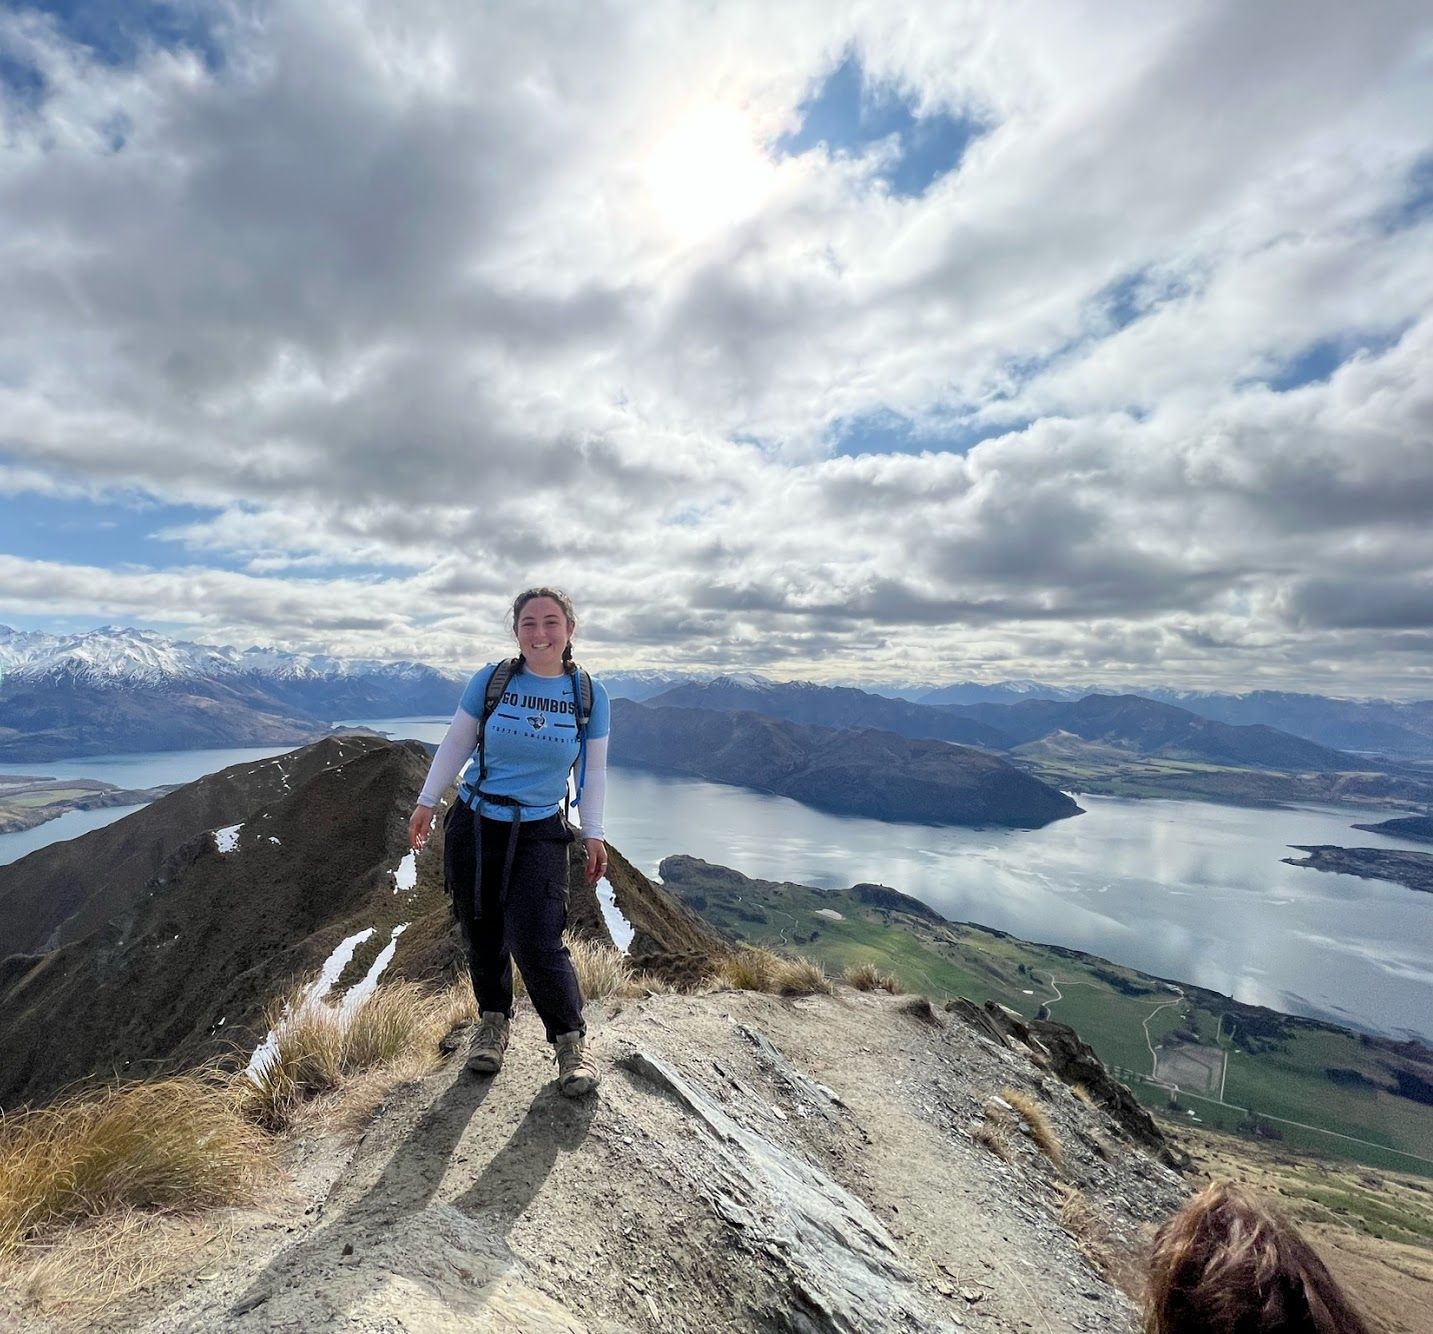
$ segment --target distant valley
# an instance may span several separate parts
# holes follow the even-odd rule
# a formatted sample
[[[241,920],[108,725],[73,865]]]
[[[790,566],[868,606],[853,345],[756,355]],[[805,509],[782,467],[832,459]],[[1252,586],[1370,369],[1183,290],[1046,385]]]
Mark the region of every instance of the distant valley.
[[[987,997],[1027,1017],[1042,1014],[1072,1025],[1141,1100],[1153,1108],[1191,1113],[1203,1123],[1281,1142],[1286,1149],[1347,1156],[1371,1165],[1433,1173],[1433,1051],[1424,1044],[1381,1038],[1247,1004],[1184,982],[1150,976],[1078,950],[1035,943],[972,923],[948,921],[921,902],[884,885],[858,884],[839,891],[761,880],[689,856],[671,856],[660,867],[662,883],[738,940],[817,958],[833,973],[866,961],[907,988],[940,999],[952,996]]]
[[[908,737],[958,742],[999,753],[1046,784],[1065,791],[1140,797],[1187,797],[1245,805],[1309,802],[1420,807],[1433,802],[1433,771],[1404,762],[1351,754],[1260,724],[1229,724],[1205,718],[1187,709],[1132,695],[1092,694],[1077,700],[1023,700],[1015,703],[930,706],[871,695],[852,689],[719,678],[705,685],[687,684],[646,700],[645,708],[751,712],[802,723],[845,728],[879,728]]]

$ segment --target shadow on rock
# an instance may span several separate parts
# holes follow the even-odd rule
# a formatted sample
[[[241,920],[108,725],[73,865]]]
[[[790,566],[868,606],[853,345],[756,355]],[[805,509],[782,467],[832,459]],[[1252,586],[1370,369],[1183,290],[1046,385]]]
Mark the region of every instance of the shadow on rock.
[[[596,1097],[566,1098],[551,1084],[538,1092],[517,1129],[469,1188],[452,1203],[460,1210],[471,1215],[486,1215],[505,1229],[524,1213],[552,1171],[560,1154],[574,1152],[586,1139],[598,1104]]]
[[[339,1208],[319,1231],[300,1244],[282,1249],[231,1308],[234,1317],[253,1310],[285,1287],[315,1273],[333,1270],[354,1252],[354,1240],[370,1230],[423,1210],[432,1200],[470,1121],[494,1084],[491,1079],[477,1079],[461,1067],[450,1086],[430,1106],[384,1166],[376,1181],[351,1205],[342,1206],[346,1183],[340,1182],[326,1205],[330,1211],[337,1202]]]

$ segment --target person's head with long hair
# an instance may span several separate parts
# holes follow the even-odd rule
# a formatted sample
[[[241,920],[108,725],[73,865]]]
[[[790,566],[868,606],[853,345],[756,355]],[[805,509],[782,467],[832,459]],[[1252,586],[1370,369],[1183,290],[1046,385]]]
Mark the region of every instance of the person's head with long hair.
[[[1234,1184],[1216,1182],[1199,1193],[1161,1226],[1154,1240],[1145,1301],[1145,1334],[1371,1334],[1315,1251],[1289,1223]]]
[[[567,594],[556,588],[548,586],[528,588],[516,596],[511,609],[511,626],[520,648],[520,659],[526,662],[528,655],[524,647],[524,611],[533,605],[533,611],[545,613],[541,618],[530,618],[536,630],[536,619],[546,620],[550,617],[565,619],[566,629],[561,650],[561,668],[569,671],[574,665],[571,640],[578,623],[573,602]]]

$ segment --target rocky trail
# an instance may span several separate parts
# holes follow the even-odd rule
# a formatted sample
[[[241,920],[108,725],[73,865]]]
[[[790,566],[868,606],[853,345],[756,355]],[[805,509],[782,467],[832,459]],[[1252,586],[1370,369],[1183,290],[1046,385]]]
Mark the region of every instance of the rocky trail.
[[[562,1099],[536,1017],[520,1011],[504,1071],[488,1080],[465,1071],[466,1032],[451,1035],[452,1053],[436,1074],[393,1091],[358,1137],[318,1136],[293,1145],[290,1189],[227,1220],[225,1255],[83,1324],[89,1330],[198,1331],[593,1331],[1132,1331],[1133,1306],[1112,1278],[1132,1286],[1148,1227],[1176,1207],[1185,1190],[1176,1174],[1130,1140],[1121,1125],[1036,1064],[1026,1046],[913,998],[841,989],[836,994],[787,999],[754,993],[663,994],[588,1011],[605,1079],[595,1097]],[[1005,1094],[1028,1097],[1065,1166],[1057,1166]]]

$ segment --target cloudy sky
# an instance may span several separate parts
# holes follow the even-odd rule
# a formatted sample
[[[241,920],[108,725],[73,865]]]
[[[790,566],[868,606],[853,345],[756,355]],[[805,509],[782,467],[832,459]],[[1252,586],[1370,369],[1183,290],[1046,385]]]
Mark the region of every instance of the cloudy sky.
[[[580,604],[584,658],[596,668],[731,668],[813,679],[1011,679],[1433,697],[1433,9],[1423,0],[929,3],[378,0],[73,0],[0,8],[0,621],[25,630],[144,625],[184,638],[473,665],[500,651],[502,605],[529,582],[560,582]]]

